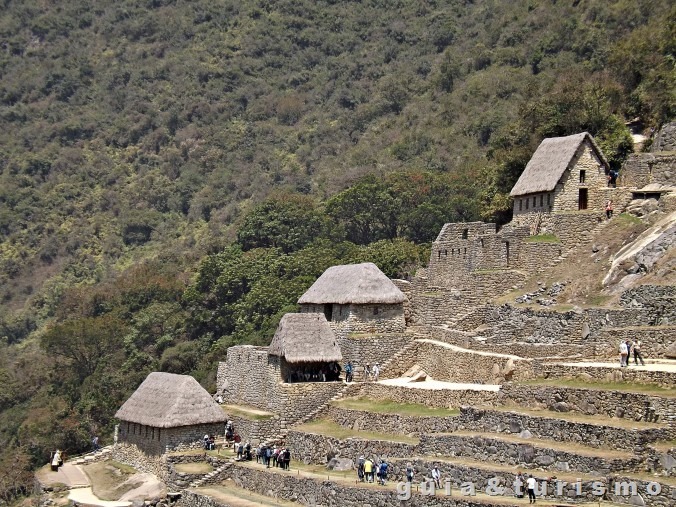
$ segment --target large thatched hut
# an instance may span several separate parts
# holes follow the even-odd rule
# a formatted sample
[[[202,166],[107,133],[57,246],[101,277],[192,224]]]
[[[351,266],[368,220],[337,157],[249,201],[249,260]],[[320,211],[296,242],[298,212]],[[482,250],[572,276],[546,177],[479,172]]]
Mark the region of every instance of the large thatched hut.
[[[342,359],[342,354],[335,335],[323,313],[290,313],[284,315],[281,320],[268,350],[270,361],[279,372],[280,377],[286,382],[329,381],[338,380],[339,370],[339,364]]]
[[[223,433],[226,417],[223,411],[206,390],[191,376],[157,372],[152,372],[114,415],[120,420],[118,442],[138,445],[141,450],[149,454],[159,454],[172,450],[202,446],[204,434],[219,435]]]
[[[513,200],[513,218],[540,213],[580,211],[591,210],[602,211],[608,194],[605,190],[608,186],[609,165],[601,150],[588,132],[568,136],[544,139],[535,152],[510,193]]]
[[[407,298],[381,270],[374,263],[363,263],[361,264],[333,266],[327,269],[298,301],[302,313],[323,313],[328,321],[339,334],[350,333],[385,333],[402,332],[405,327],[404,309],[403,305]]]

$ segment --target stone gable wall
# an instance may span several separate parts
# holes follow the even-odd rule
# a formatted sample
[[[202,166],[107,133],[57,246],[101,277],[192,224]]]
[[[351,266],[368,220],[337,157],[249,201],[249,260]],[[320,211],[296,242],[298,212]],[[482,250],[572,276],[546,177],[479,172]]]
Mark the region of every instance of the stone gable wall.
[[[578,211],[579,188],[588,188],[588,210],[603,210],[605,206],[604,196],[598,190],[606,188],[608,183],[604,165],[594,151],[589,141],[585,140],[580,146],[554,191],[553,212],[566,211]],[[585,171],[584,183],[580,181],[580,171]]]

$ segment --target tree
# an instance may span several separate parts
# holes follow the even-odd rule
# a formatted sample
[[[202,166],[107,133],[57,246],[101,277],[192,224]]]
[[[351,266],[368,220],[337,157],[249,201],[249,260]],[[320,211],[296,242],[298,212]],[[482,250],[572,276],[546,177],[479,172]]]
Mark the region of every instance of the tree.
[[[41,343],[46,352],[66,359],[70,363],[72,370],[80,382],[95,372],[101,361],[114,352],[120,350],[127,323],[109,314],[108,314],[100,317],[75,319],[54,325],[42,336]]]

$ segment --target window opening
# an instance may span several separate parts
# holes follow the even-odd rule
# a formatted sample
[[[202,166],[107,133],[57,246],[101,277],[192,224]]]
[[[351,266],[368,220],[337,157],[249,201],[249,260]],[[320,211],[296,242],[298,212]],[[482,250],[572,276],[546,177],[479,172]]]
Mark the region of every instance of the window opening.
[[[462,234],[462,239],[468,239],[468,229],[463,229]]]
[[[586,170],[580,170],[579,178],[579,182],[580,184],[584,184],[585,183],[586,175]]]

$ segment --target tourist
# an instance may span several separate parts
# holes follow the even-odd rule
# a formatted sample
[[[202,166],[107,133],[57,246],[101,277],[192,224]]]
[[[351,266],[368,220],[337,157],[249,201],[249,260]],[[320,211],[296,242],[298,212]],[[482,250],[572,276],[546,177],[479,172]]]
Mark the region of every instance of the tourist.
[[[620,359],[621,367],[626,367],[627,365],[628,353],[627,346],[625,341],[621,341],[619,347]]]
[[[282,467],[280,467],[284,470],[289,470],[290,462],[290,451],[287,447],[279,454],[282,458]]]
[[[239,442],[236,441],[235,444],[235,451],[237,456],[237,460],[241,460],[243,455],[244,449],[244,445]]]
[[[612,217],[613,213],[613,209],[614,209],[612,200],[608,200],[606,204],[605,209],[607,219],[610,220]]]
[[[364,463],[364,471],[367,483],[368,482],[373,482],[373,469],[374,465],[373,461],[369,458],[367,458]]]
[[[208,450],[209,448],[209,435],[207,434],[205,434],[203,440],[203,446],[205,450]]]
[[[384,486],[386,482],[387,478],[388,470],[388,463],[383,460],[380,464],[379,468],[379,472],[380,484]]]
[[[353,366],[352,364],[349,360],[345,366],[346,380],[348,383],[352,382],[353,376]]]
[[[54,471],[58,471],[59,466],[63,465],[62,464],[61,452],[58,448],[54,453],[52,457],[51,464],[51,470]]]
[[[630,340],[626,340],[627,351],[626,366],[629,366],[630,364],[631,355],[632,351],[632,343]]]
[[[370,365],[368,364],[367,363],[364,369],[364,380],[365,382],[369,380],[369,377],[371,373]]]
[[[524,483],[522,474],[519,472],[516,476],[515,480],[513,484],[515,497],[519,498],[523,498],[524,496]]]
[[[100,449],[99,441],[99,437],[98,436],[94,436],[92,439],[92,443],[93,451],[96,452]]]
[[[406,467],[406,479],[408,483],[412,483],[413,478],[414,474],[414,470],[411,464],[412,463],[408,463]]]
[[[358,479],[360,482],[364,482],[365,473],[364,469],[365,459],[363,455],[362,454],[357,461],[357,471]]]
[[[378,364],[377,363],[373,365],[372,373],[374,382],[377,382],[378,380],[380,369]]]
[[[529,503],[535,503],[536,500],[535,495],[535,489],[536,481],[531,474],[529,476],[526,482],[527,486],[529,501]]]
[[[633,347],[635,364],[638,365],[638,360],[640,360],[642,366],[646,366],[645,365],[643,358],[641,354],[641,343],[640,338],[633,343]]]
[[[435,465],[431,473],[432,478],[437,489],[441,489],[440,480],[440,471],[438,467],[438,465]]]

